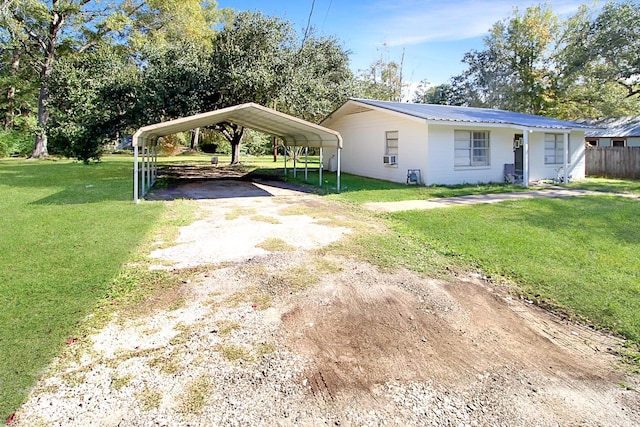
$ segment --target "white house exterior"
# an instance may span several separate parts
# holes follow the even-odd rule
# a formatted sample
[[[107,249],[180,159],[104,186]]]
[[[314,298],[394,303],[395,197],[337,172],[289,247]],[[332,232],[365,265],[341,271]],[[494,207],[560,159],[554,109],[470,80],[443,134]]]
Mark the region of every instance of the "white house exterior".
[[[437,184],[449,185],[471,183],[503,182],[505,164],[514,164],[517,173],[524,177],[524,186],[532,181],[555,178],[566,170],[573,179],[585,178],[585,131],[591,128],[589,125],[499,110],[437,105],[351,99],[326,118],[321,124],[340,133],[343,139],[342,170],[353,174],[397,182],[407,182],[408,170],[420,170],[420,184],[430,185]],[[325,149],[325,158],[338,154]]]

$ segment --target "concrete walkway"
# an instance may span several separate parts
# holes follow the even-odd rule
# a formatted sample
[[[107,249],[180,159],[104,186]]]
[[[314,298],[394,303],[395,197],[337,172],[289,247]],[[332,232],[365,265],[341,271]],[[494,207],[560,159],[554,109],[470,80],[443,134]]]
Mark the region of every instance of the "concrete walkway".
[[[570,197],[590,195],[613,195],[638,199],[638,196],[625,194],[607,193],[585,190],[555,188],[542,190],[533,190],[529,191],[497,194],[473,195],[425,200],[411,200],[392,202],[367,203],[363,205],[366,208],[378,212],[391,212],[411,210],[428,209],[457,206],[471,205],[485,203],[497,203],[511,200],[515,200],[537,198],[555,198]]]

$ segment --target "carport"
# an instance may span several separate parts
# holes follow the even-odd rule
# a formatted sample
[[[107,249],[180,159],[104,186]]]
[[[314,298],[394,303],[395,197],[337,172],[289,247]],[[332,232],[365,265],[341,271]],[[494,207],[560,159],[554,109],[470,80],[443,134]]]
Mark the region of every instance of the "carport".
[[[157,176],[157,154],[156,149],[158,138],[169,135],[202,127],[210,126],[223,122],[228,122],[268,134],[280,138],[284,143],[285,147],[305,147],[320,148],[320,164],[319,168],[320,186],[322,182],[323,156],[323,148],[335,148],[337,153],[337,189],[340,190],[340,182],[342,138],[339,132],[324,127],[265,107],[254,103],[247,103],[218,110],[141,127],[133,136],[134,158],[134,200],[137,204],[155,183]]]

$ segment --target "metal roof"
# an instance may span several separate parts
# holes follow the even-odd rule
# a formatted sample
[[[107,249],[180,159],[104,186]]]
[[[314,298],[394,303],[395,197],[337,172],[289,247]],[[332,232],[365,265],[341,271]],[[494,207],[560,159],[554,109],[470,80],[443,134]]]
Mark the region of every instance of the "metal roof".
[[[640,136],[640,116],[625,116],[627,117],[614,118],[590,122],[590,124],[598,126],[600,129],[589,130],[585,133],[587,137],[636,137]]]
[[[342,138],[339,132],[324,127],[262,106],[254,103],[247,103],[222,109],[141,127],[133,136],[133,146],[154,145],[159,137],[186,131],[200,127],[211,126],[223,122],[229,122],[279,137],[288,145],[311,147],[337,147],[342,148]]]
[[[562,120],[540,116],[494,109],[428,104],[403,103],[352,98],[349,102],[352,102],[407,115],[427,121],[458,122],[485,124],[501,124],[529,128],[566,129],[589,129],[594,127],[588,124]]]

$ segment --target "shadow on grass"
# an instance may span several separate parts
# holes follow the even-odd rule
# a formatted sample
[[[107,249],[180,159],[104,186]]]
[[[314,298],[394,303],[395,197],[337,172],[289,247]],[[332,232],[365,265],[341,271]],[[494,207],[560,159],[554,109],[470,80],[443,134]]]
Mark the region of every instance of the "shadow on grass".
[[[0,183],[15,188],[24,188],[26,193],[31,193],[31,189],[48,194],[40,199],[32,200],[29,204],[58,205],[95,203],[107,201],[121,201],[132,200],[133,183],[132,168],[132,158],[125,158],[110,159],[107,164],[103,162],[86,165],[79,162],[65,160],[31,160],[13,159],[0,161]]]

